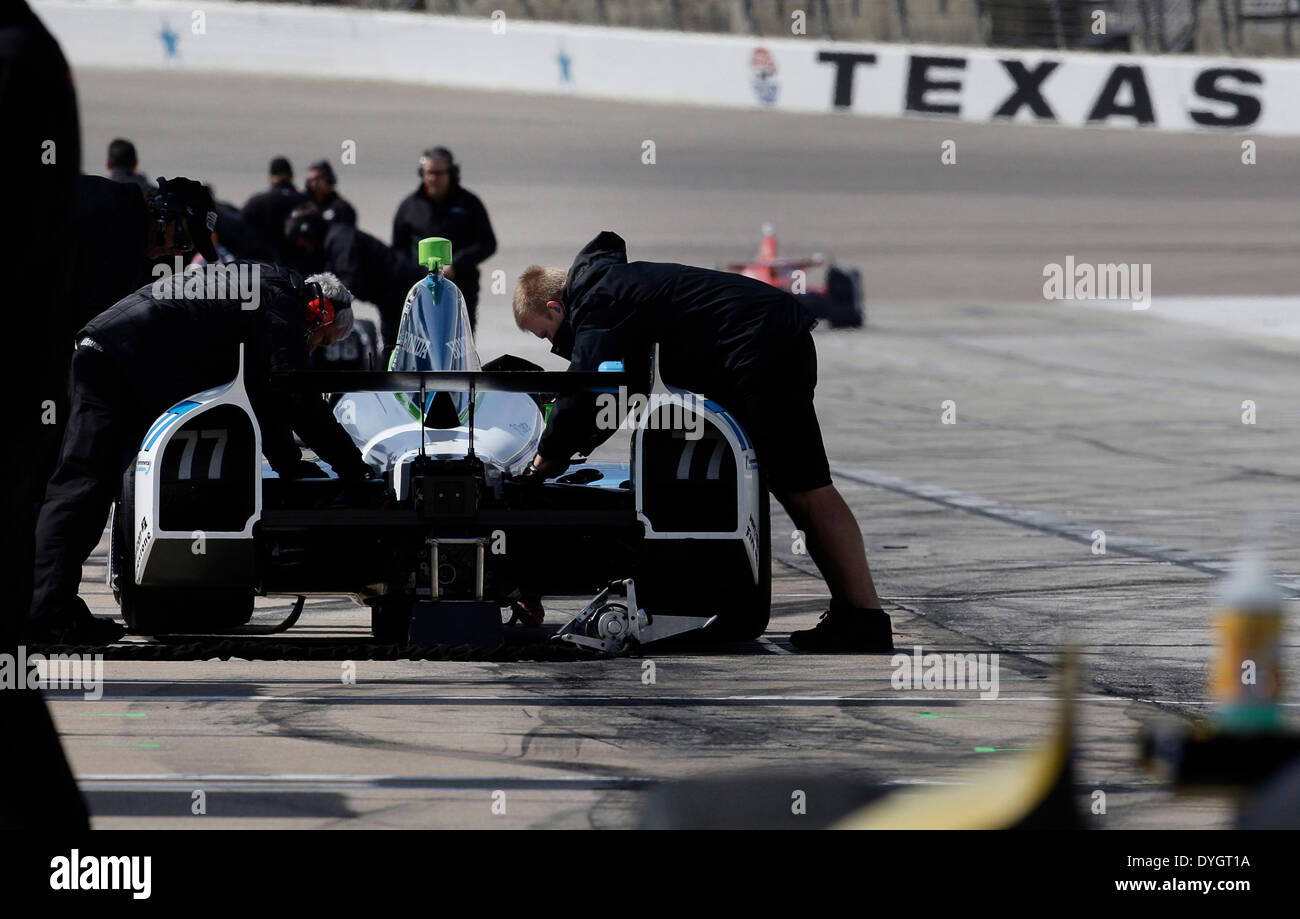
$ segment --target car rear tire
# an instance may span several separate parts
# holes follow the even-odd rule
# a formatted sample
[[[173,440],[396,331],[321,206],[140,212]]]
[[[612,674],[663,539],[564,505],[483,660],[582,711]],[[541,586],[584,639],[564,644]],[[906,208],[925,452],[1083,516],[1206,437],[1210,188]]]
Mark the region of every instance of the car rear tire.
[[[113,572],[113,590],[128,629],[133,633],[144,635],[203,633],[227,631],[246,624],[253,616],[254,592],[247,588],[192,588],[144,587],[134,583],[134,521],[135,463],[124,473],[122,493],[114,507],[110,537]]]
[[[747,553],[743,559],[743,569],[734,575],[742,585],[737,591],[737,601],[734,608],[719,612],[719,620],[711,628],[719,638],[730,640],[751,640],[760,637],[766,630],[770,620],[771,590],[770,498],[764,479],[760,478],[758,553],[758,582],[753,584]]]
[[[703,634],[715,639],[727,641],[753,640],[763,634],[769,622],[771,603],[771,565],[769,497],[764,479],[760,478],[758,517],[758,577],[756,581],[744,540],[696,540],[690,539],[645,540],[635,576],[638,600],[652,614],[718,618]]]

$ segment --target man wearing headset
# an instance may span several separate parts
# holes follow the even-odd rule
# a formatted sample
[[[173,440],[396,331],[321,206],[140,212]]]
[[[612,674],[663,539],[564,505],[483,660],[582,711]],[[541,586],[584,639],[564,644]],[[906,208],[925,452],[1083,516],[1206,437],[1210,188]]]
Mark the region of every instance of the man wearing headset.
[[[409,261],[418,264],[418,244],[420,239],[433,236],[447,238],[452,242],[453,264],[444,270],[444,276],[455,282],[464,296],[472,328],[476,328],[476,311],[479,293],[479,265],[496,252],[496,241],[486,209],[479,198],[460,184],[460,168],[450,151],[444,147],[434,147],[423,152],[417,169],[422,184],[400,203],[393,221],[392,248]]]
[[[306,174],[305,185],[309,197],[319,209],[325,221],[331,223],[336,222],[356,226],[357,216],[354,207],[336,192],[337,178],[328,160],[320,160],[310,165]]]
[[[304,369],[310,351],[343,338],[352,328],[351,293],[329,273],[303,279],[292,270],[258,263],[233,263],[258,277],[256,308],[249,308],[233,290],[229,296],[187,295],[186,274],[144,286],[87,323],[79,332],[73,363],[71,412],[57,467],[48,484],[36,531],[35,581],[27,641],[105,645],[120,638],[124,630],[112,620],[95,618],[77,594],[84,562],[100,540],[111,503],[121,489],[122,475],[153,420],[170,406],[194,393],[229,381],[237,370],[239,343],[245,342],[245,378],[262,433],[264,456],[282,478],[322,477],[325,473],[302,456],[293,439],[294,431],[345,480],[356,480],[371,474],[355,444],[320,397],[290,392],[273,384],[272,373]]]

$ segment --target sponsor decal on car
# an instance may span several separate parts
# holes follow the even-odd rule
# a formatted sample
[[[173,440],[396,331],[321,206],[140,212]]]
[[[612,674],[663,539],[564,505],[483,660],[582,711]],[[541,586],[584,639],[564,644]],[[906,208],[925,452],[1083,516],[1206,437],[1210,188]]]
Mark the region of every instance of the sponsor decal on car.
[[[152,538],[152,534],[147,517],[142,517],[140,523],[140,528],[138,532],[135,544],[135,568],[137,572],[140,570],[145,552]]]

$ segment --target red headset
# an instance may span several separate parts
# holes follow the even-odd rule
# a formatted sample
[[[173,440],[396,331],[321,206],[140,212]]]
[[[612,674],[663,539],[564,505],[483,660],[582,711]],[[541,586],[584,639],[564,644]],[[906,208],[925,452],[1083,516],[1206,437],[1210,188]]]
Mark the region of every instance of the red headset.
[[[307,286],[308,300],[306,306],[306,330],[309,335],[322,328],[333,324],[336,318],[336,308],[332,301],[327,298],[318,284],[310,282]]]

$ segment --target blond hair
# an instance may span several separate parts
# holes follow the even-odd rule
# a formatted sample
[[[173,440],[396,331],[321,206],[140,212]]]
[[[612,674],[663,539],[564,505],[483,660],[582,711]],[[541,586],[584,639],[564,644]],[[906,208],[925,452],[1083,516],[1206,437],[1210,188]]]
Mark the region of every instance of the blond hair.
[[[530,315],[544,315],[548,301],[558,301],[567,280],[567,273],[564,269],[534,265],[530,265],[519,277],[513,296],[513,310],[517,326],[523,328],[523,320]]]

